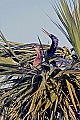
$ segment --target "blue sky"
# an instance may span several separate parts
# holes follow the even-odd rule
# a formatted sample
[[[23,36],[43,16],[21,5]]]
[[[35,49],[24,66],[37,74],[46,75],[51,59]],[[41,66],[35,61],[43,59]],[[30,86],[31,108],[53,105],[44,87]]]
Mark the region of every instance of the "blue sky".
[[[41,30],[41,28],[43,28],[47,30],[48,32],[52,33],[58,37],[59,41],[59,46],[66,46],[70,47],[70,45],[67,41],[65,37],[55,26],[44,13],[43,10],[55,21],[59,21],[50,3],[49,4],[49,0],[0,0],[0,29],[3,33],[7,39],[7,40],[21,42],[21,43],[25,43],[38,42],[37,35],[39,36],[42,42],[47,44],[49,40],[49,43],[51,43],[51,41]]]

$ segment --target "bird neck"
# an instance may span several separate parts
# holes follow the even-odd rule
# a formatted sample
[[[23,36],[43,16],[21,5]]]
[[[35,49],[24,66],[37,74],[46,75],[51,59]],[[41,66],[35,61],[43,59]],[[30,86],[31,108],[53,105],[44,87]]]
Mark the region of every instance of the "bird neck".
[[[51,51],[55,49],[53,41],[50,47],[50,49]]]
[[[58,39],[54,39],[53,38],[51,47],[56,48],[58,45]]]
[[[42,55],[39,49],[36,50],[37,56],[37,58],[41,58]]]

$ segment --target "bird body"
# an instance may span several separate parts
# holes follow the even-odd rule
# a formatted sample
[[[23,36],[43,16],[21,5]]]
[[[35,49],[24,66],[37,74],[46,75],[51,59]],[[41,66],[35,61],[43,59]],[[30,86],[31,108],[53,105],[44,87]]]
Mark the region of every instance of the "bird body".
[[[48,58],[52,57],[54,54],[56,50],[57,49],[53,47],[53,45],[51,45],[51,47],[45,52],[47,53],[45,53]]]
[[[36,58],[34,59],[33,66],[35,66],[35,67],[41,63],[43,59],[42,52],[41,54],[40,47],[37,45],[35,45],[33,46],[37,54]]]

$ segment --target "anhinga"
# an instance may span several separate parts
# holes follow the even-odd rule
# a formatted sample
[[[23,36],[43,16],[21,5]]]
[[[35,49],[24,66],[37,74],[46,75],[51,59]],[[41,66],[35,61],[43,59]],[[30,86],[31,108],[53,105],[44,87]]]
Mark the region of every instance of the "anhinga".
[[[46,52],[46,56],[49,58],[53,56],[55,52],[58,45],[58,38],[52,34],[48,33],[47,31],[42,28],[42,31],[51,38],[52,42],[52,43],[50,47]]]
[[[45,58],[47,62],[49,58],[50,59],[54,54],[58,45],[58,38],[52,34],[48,33],[47,31],[42,28],[42,31],[51,38],[52,42],[50,47],[45,53]],[[56,62],[54,60],[50,63],[54,66],[57,67],[56,64]]]
[[[41,63],[43,59],[42,52],[41,54],[40,47],[36,44],[32,46],[35,50],[37,54],[36,58],[34,59],[33,66],[35,66],[35,67]]]

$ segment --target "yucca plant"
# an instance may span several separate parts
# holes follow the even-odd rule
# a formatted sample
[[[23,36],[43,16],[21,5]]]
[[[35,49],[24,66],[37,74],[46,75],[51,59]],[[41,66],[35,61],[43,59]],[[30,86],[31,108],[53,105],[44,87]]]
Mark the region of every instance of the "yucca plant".
[[[3,47],[2,45],[1,48],[0,71],[0,79],[1,77],[0,86],[0,103],[1,101],[0,107],[1,115],[1,119],[5,120],[7,119],[14,120],[21,119],[25,120],[32,119],[40,120],[51,119],[51,120],[55,119],[55,120],[64,118],[68,120],[69,119],[79,119],[79,104],[80,94],[79,96],[80,88],[80,62],[78,61],[74,61],[72,57],[72,54],[70,53],[68,48],[62,47],[64,48],[58,47],[56,52],[56,56],[54,56],[48,61],[50,62],[57,59],[60,64],[59,67],[55,69],[55,68],[48,64],[48,69],[43,68],[43,63],[35,68],[30,68],[30,61],[33,61],[33,57],[32,53],[34,53],[34,58],[35,56],[35,51],[31,49],[31,44],[26,45],[8,42],[10,48],[14,53],[20,61],[17,62],[14,58],[15,57],[9,55],[9,50],[5,53],[2,52],[8,49],[7,44],[6,45],[4,41]],[[62,57],[62,54],[65,59],[65,61],[61,61],[58,59]],[[45,45],[43,45],[44,50],[46,50],[49,46]],[[71,63],[71,65],[67,62],[67,58]],[[66,64],[63,66],[62,62]],[[24,63],[23,61],[28,61]],[[24,55],[25,56],[27,57],[25,59]],[[22,55],[20,54],[23,53]],[[28,58],[27,56],[28,53]]]
[[[0,119],[3,120],[64,120],[62,119],[69,120],[79,120],[80,118],[80,112],[79,114],[80,108],[80,58],[79,60],[80,51],[78,52],[79,48],[76,47],[78,47],[77,42],[74,46],[75,41],[80,40],[80,37],[76,40],[76,36],[74,37],[75,39],[73,40],[73,34],[69,34],[66,28],[66,32],[64,32],[63,28],[58,24],[56,24],[60,30],[65,33],[66,36],[72,45],[77,55],[77,59],[74,59],[75,54],[73,54],[69,48],[65,47],[58,47],[55,54],[54,54],[52,58],[50,58],[48,63],[47,64],[44,60],[39,66],[35,67],[32,66],[33,60],[35,58],[36,54],[33,48],[32,49],[32,44],[26,44],[18,43],[7,41],[1,31],[0,34],[0,38],[1,36],[0,43],[0,94]],[[56,7],[55,5],[55,9],[61,21],[62,21],[63,18],[63,25],[64,23],[68,26],[66,22],[64,20],[65,17],[61,18],[61,13],[62,13],[66,14],[63,8],[63,4],[65,4],[66,8],[64,6],[65,10],[68,6],[66,0],[61,0],[61,4],[59,1],[59,4],[54,4],[58,6]],[[38,37],[40,45],[41,50],[42,52],[47,50],[49,46],[50,45],[43,45],[41,42],[40,38]],[[75,8],[73,13],[71,14],[73,19],[77,26],[76,28],[80,27],[77,25],[76,14],[74,15],[76,9],[76,5],[74,0],[73,1],[74,5],[75,3]],[[54,59],[57,63],[57,67],[52,66],[51,63]],[[66,18],[67,20],[69,25],[71,24],[72,26],[71,19],[69,22],[67,16]],[[73,31],[75,31],[74,26],[70,28]],[[78,15],[79,17],[79,13],[78,11]],[[72,33],[74,32],[69,31]],[[78,3],[79,5],[79,0]],[[53,6],[53,1],[52,4]],[[58,13],[61,12],[60,14]]]
[[[79,35],[80,31],[80,0],[59,0],[55,1],[57,0],[52,0],[51,4],[57,15],[59,19],[64,27],[64,29],[60,24],[56,23],[52,20],[51,21],[56,24],[56,25],[64,34],[75,50],[75,51],[79,58],[80,58],[80,33]]]

